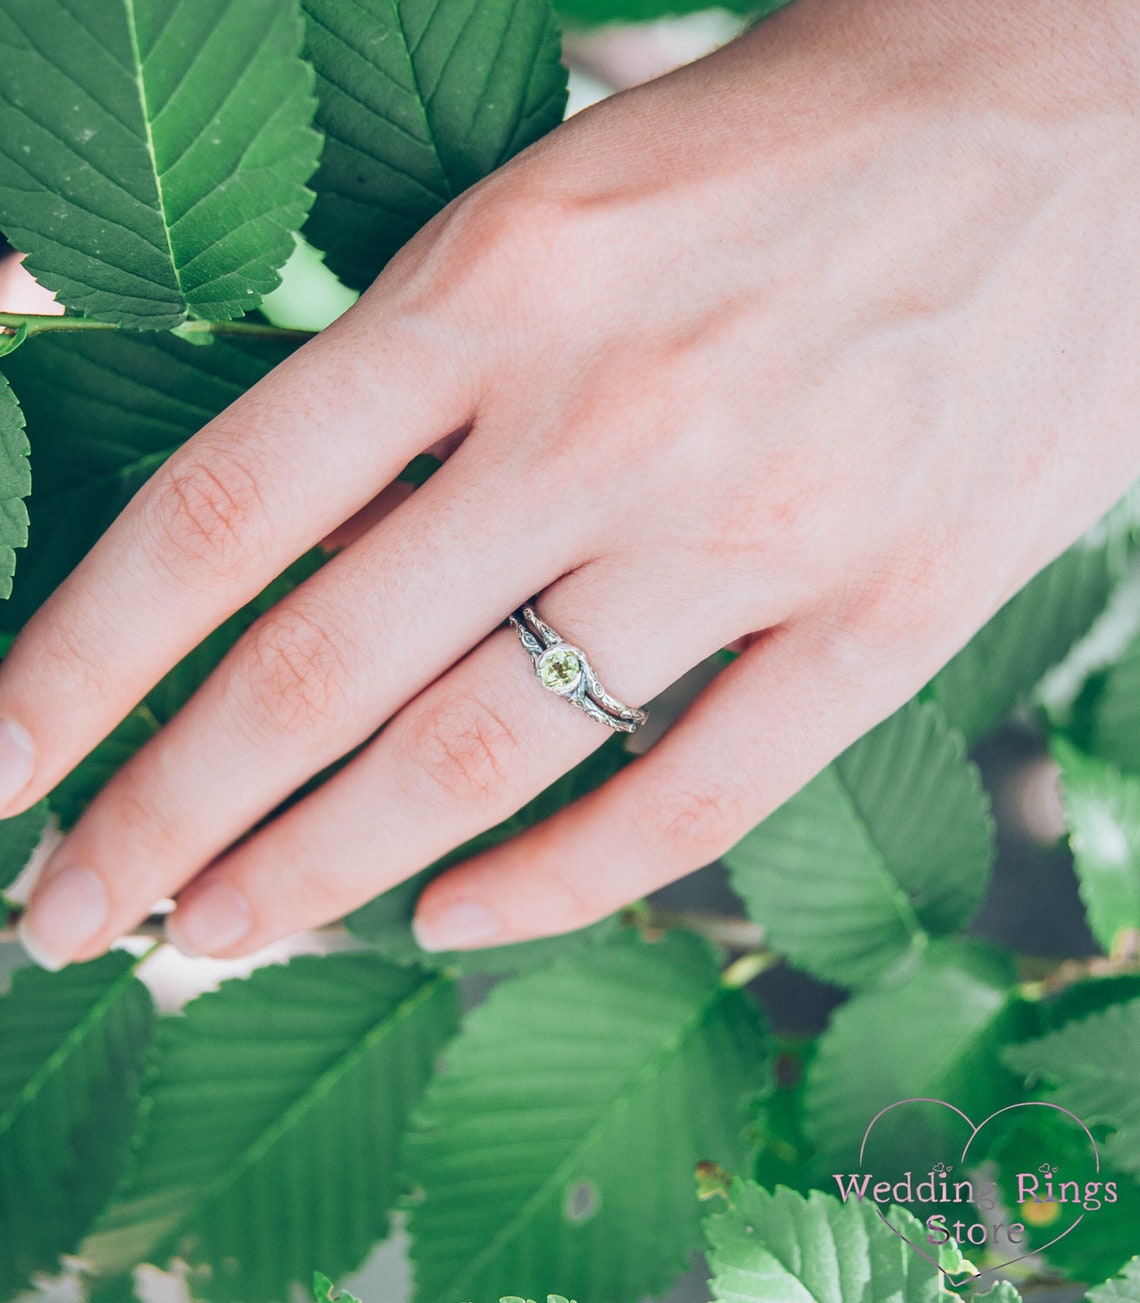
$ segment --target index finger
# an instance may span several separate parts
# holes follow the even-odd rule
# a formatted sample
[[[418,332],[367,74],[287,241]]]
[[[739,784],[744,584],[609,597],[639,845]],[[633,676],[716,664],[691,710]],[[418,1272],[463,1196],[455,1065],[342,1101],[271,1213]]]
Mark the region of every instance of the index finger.
[[[49,792],[184,655],[302,554],[366,504],[418,451],[468,422],[472,406],[458,350],[442,322],[419,313],[379,312],[367,297],[334,325],[301,348],[176,451],[143,486],[86,557],[29,620],[0,666],[0,818],[20,812]]]

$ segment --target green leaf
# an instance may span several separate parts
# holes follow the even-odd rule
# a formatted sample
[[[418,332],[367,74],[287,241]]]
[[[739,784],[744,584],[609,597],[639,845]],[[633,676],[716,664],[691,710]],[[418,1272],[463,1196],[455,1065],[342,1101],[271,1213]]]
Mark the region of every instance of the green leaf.
[[[28,253],[26,268],[68,306],[100,320],[153,329],[171,328],[189,315],[219,321],[243,315],[280,282],[276,270],[287,260],[313,197],[305,185],[317,162],[321,139],[310,125],[315,108],[312,71],[300,57],[302,29],[296,4],[279,0],[5,0],[0,21],[0,224],[15,247]]]
[[[525,1300],[518,1296],[505,1296],[500,1299],[498,1303],[534,1303],[534,1300],[529,1299]],[[550,1294],[546,1296],[546,1303],[571,1303],[571,1301],[560,1295]]]
[[[134,1271],[129,1271],[113,1278],[105,1278],[95,1281],[85,1280],[86,1287],[85,1303],[140,1303],[139,1297],[135,1290]]]
[[[524,1300],[518,1296],[503,1296],[498,1303],[534,1303],[534,1300]],[[563,1296],[550,1294],[546,1296],[546,1303],[572,1303]]]
[[[1111,953],[1122,933],[1140,929],[1140,777],[1126,776],[1110,765],[1081,753],[1059,737],[1053,744],[1054,754],[1061,766],[1063,799],[1075,866],[1090,928],[1106,952]]]
[[[989,1303],[1018,1303],[1022,1296],[1010,1280],[1000,1279],[982,1294],[977,1294],[972,1297],[976,1300],[986,1299]]]
[[[362,1302],[346,1290],[337,1290],[332,1280],[317,1270],[313,1275],[313,1291],[315,1303],[345,1303],[360,1303]]]
[[[736,1165],[745,1155],[743,1098],[766,1075],[767,1043],[760,1016],[745,992],[720,986],[713,950],[691,933],[673,933],[652,945],[629,933],[606,946],[502,984],[468,1018],[463,1035],[448,1049],[444,1071],[431,1083],[408,1138],[408,1171],[423,1195],[410,1214],[418,1299],[497,1298],[504,1283],[533,1298],[549,1280],[590,1303],[622,1303],[662,1289],[684,1266],[699,1232],[693,1166],[701,1159]]]
[[[137,1087],[143,1055],[153,1031],[153,1006],[147,990],[133,975],[136,959],[123,951],[114,951],[97,960],[50,973],[34,967],[15,971],[10,992],[0,999],[0,1245],[0,1297],[6,1298],[36,1270],[55,1270],[59,1255],[73,1250],[117,1181],[138,1106]]]
[[[840,985],[857,986],[874,980],[932,937],[959,931],[981,903],[994,853],[994,830],[988,800],[975,767],[965,759],[963,741],[947,724],[938,707],[912,701],[860,739],[724,856],[733,888],[742,897],[750,917],[763,926],[768,945],[814,975]]]
[[[615,736],[507,820],[468,842],[351,913],[344,920],[349,931],[397,962],[458,968],[463,971],[514,972],[544,964],[556,957],[608,940],[618,929],[617,915],[571,933],[509,945],[454,952],[424,952],[418,945],[410,928],[417,900],[427,883],[448,868],[498,844],[532,826],[603,783],[632,760],[622,738]]]
[[[1092,712],[1090,744],[1096,755],[1111,762],[1122,770],[1140,775],[1140,638],[1136,638],[1129,645],[1117,662],[1108,669]]]
[[[159,1029],[157,1065],[147,1086],[147,1116],[128,1182],[81,1249],[100,1275],[117,1274],[146,1259],[163,1266],[175,1252],[210,1272],[193,1282],[195,1296],[223,1300],[255,1297],[261,1303],[288,1299],[291,1282],[310,1282],[314,1260],[339,1273],[353,1270],[384,1233],[398,1187],[394,1156],[408,1116],[457,1017],[454,984],[446,977],[395,967],[368,953],[343,953],[329,956],[306,956],[258,970],[247,980],[233,980],[194,1001]]]
[[[813,1150],[804,1129],[804,1110],[808,1066],[814,1057],[816,1044],[801,1037],[777,1036],[773,1078],[769,1088],[757,1101],[757,1116],[750,1128],[750,1135],[757,1148],[751,1176],[757,1183],[769,1189],[781,1184],[805,1192],[810,1182],[810,1158]]]
[[[854,997],[835,1011],[807,1075],[806,1129],[821,1151],[820,1171],[826,1181],[835,1171],[856,1171],[861,1143],[870,1123],[882,1109],[901,1100],[927,1097],[946,1101],[978,1120],[1018,1097],[1017,1082],[1002,1068],[1001,1047],[1032,1030],[1032,1011],[1016,998],[1013,963],[1005,956],[971,943],[935,942],[912,970]],[[959,1152],[964,1142],[953,1113],[932,1107],[928,1110],[897,1110],[897,1117],[875,1124],[876,1172],[899,1164],[921,1172],[924,1161],[947,1160],[956,1143]]]
[[[951,722],[972,743],[993,728],[1034,688],[1046,671],[1059,662],[1090,626],[1104,608],[1119,576],[1118,548],[1079,540],[1015,594],[926,686],[920,694],[941,704]]]
[[[0,900],[4,890],[10,886],[27,865],[41,838],[47,821],[48,811],[48,801],[42,800],[14,818],[0,820]]]
[[[987,1157],[995,1164],[1002,1206],[1025,1227],[1025,1248],[1031,1250],[1045,1250],[1049,1266],[1066,1272],[1073,1278],[1087,1280],[1102,1279],[1119,1270],[1131,1254],[1140,1189],[1128,1175],[1101,1159],[1097,1166],[1087,1135],[1075,1120],[1052,1109],[1033,1107],[1006,1116]],[[1083,1192],[1092,1189],[1092,1199],[1099,1199],[1099,1206],[1090,1200],[1079,1230],[1057,1241],[1057,1235],[1072,1218],[1063,1204],[1046,1205],[1020,1206],[1019,1174],[1037,1172],[1043,1157],[1069,1179],[1078,1179]],[[1105,1185],[1115,1182],[1117,1202],[1104,1201]]]
[[[1132,1258],[1118,1276],[1091,1289],[1087,1296],[1091,1303],[1140,1303],[1140,1255]]]
[[[816,1190],[806,1197],[782,1186],[771,1193],[752,1182],[737,1178],[729,1191],[729,1207],[704,1220],[713,1295],[723,1303],[932,1303],[952,1298],[935,1263],[911,1247],[885,1225],[871,1202],[842,1201]],[[891,1221],[913,1240],[922,1243],[923,1227],[904,1209],[895,1206],[888,1211]],[[939,1248],[940,1263],[947,1271],[960,1272],[968,1266],[954,1245]]]
[[[454,197],[556,125],[564,115],[567,74],[560,61],[560,42],[549,0],[354,0],[303,0],[307,21],[306,52],[317,70],[318,122],[327,139],[313,184],[318,196],[304,234],[327,254],[328,265],[350,286],[365,289],[397,249]]]
[[[1140,972],[1111,974],[1076,982],[1044,995],[1039,1004],[1042,1017],[1042,1032],[1055,1030],[1074,1019],[1083,1017],[1111,1006],[1140,996]]]
[[[15,631],[82,558],[146,479],[178,447],[261,378],[296,347],[296,341],[216,339],[210,347],[200,348],[168,335],[133,335],[101,331],[38,335],[4,362],[4,371],[20,399],[26,416],[36,469],[31,505],[33,521],[27,552],[13,596],[0,613],[4,628]]]
[[[0,358],[5,357],[19,347],[28,336],[28,324],[24,320],[14,327],[10,326],[0,327]]]
[[[31,476],[28,458],[29,444],[25,432],[24,417],[16,398],[4,377],[0,375],[0,598],[9,598],[16,564],[15,549],[24,547],[28,540],[28,511],[24,500],[31,492]]]
[[[404,469],[397,478],[400,482],[409,484],[416,488],[421,487],[442,465],[442,461],[432,454],[424,453],[416,456]]]
[[[1105,1158],[1131,1174],[1140,1174],[1140,1092],[1136,1091],[1140,1073],[1140,998],[1070,1023],[1040,1039],[1008,1048],[1003,1055],[1006,1065],[1034,1081],[1041,1079],[1053,1086],[1047,1098],[1076,1114],[1087,1125],[1107,1124],[1115,1131],[1103,1148]]]

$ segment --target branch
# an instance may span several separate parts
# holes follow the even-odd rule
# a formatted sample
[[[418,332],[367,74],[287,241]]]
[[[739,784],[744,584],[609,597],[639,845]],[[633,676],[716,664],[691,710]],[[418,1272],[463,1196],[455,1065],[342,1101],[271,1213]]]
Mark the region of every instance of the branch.
[[[120,331],[128,329],[117,324],[82,317],[62,315],[36,315],[0,312],[0,335],[29,337],[47,332],[104,331]],[[295,339],[302,342],[312,337],[316,332],[276,326],[269,323],[243,321],[213,322],[202,320],[190,320],[170,332],[152,332],[157,333],[172,333],[182,337],[196,335],[225,336],[249,338]]]
[[[1097,955],[1060,961],[1030,956],[1018,957],[1022,976],[1022,995],[1028,999],[1042,999],[1084,981],[1140,974],[1140,931],[1130,929],[1121,931],[1111,955]]]
[[[680,928],[692,931],[719,945],[742,952],[765,951],[763,928],[744,917],[707,914],[697,911],[659,909],[645,902],[622,911],[621,922],[626,926],[637,926],[646,936],[657,937],[669,929]]]

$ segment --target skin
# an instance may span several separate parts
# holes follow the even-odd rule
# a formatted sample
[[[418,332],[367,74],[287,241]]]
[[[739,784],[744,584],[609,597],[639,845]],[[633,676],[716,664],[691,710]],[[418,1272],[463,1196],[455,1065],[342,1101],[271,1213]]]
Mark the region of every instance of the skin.
[[[605,685],[622,700],[641,705],[722,645],[746,646],[657,745],[598,791],[525,834],[438,877],[419,900],[417,933],[433,949],[504,943],[579,927],[716,858],[850,743],[912,695],[1006,599],[1108,509],[1140,470],[1140,22],[1129,3],[1046,0],[801,0],[718,54],[582,113],[454,203],[402,251],[360,303],[176,452],[21,634],[0,670],[0,713],[9,718],[6,817],[40,799],[190,647],[313,543],[332,534],[342,550],[250,630],[187,707],[112,780],[50,860],[23,925],[32,952],[45,964],[95,957],[167,895],[178,896],[168,934],[187,951],[236,956],[345,913],[507,815],[606,740],[609,731],[542,689],[503,616],[535,593],[544,619],[588,651]],[[342,772],[255,835],[234,843],[282,797],[389,723]],[[375,498],[412,456],[443,439],[453,455],[420,491]]]

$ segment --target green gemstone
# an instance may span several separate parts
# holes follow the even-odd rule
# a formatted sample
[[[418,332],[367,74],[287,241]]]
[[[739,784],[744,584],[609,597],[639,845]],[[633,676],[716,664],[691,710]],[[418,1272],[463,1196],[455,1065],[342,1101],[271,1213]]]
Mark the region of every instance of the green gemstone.
[[[582,667],[580,657],[574,652],[565,648],[548,649],[539,660],[538,673],[540,680],[547,688],[557,691],[563,691],[573,686],[580,678]]]

